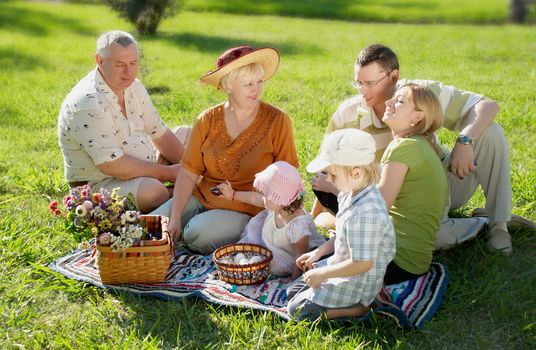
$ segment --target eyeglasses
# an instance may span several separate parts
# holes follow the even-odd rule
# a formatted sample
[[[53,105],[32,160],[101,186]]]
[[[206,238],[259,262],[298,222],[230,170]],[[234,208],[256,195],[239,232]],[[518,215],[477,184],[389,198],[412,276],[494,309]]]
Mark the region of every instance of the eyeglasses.
[[[367,82],[352,81],[351,84],[354,88],[359,89],[367,88],[368,89],[372,88],[376,86],[383,80],[387,77],[389,76],[392,71],[389,71],[385,76],[380,79],[376,81],[365,81]]]

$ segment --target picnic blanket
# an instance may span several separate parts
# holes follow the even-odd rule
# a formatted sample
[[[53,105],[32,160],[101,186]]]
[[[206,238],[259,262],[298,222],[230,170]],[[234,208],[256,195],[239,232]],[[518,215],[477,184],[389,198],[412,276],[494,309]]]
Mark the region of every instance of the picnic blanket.
[[[155,297],[170,300],[175,300],[183,298],[200,297],[211,303],[270,311],[287,320],[291,319],[286,310],[286,285],[281,283],[277,278],[271,277],[261,284],[252,286],[241,286],[233,285],[217,279],[217,271],[211,256],[193,255],[181,250],[177,251],[175,258],[170,267],[164,283],[148,285],[140,284],[114,285],[102,285],[92,250],[77,250],[51,263],[49,267],[67,277],[88,283],[111,291],[133,293],[140,296]],[[419,328],[437,312],[444,295],[448,282],[448,272],[441,263],[432,263],[429,271],[418,279],[384,287],[373,305],[373,313],[392,316],[401,327]],[[359,319],[364,321],[370,319],[371,313]]]

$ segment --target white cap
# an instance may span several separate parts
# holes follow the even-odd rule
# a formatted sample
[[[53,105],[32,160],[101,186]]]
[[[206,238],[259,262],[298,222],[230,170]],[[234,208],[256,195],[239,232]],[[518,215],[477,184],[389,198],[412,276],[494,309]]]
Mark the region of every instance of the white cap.
[[[368,165],[374,161],[376,148],[375,141],[371,135],[359,129],[350,128],[346,129],[337,130],[325,136],[319,155],[306,167],[308,172],[315,173],[323,170],[331,165],[354,166]]]

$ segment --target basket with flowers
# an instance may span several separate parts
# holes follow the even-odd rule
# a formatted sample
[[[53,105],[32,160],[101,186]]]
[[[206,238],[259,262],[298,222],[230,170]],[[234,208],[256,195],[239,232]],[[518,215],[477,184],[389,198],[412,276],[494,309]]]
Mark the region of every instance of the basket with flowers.
[[[54,201],[49,204],[50,210],[56,215],[64,219],[65,229],[73,234],[81,249],[95,248],[97,265],[102,283],[109,284],[132,283],[158,283],[164,281],[171,260],[172,250],[172,245],[167,228],[168,218],[161,216],[141,215],[134,204],[130,197],[123,197],[118,194],[118,189],[114,189],[111,193],[105,189],[92,193],[90,186],[87,185],[70,189],[70,194],[63,198],[64,209],[60,209],[58,201]],[[95,245],[88,243],[94,238]]]

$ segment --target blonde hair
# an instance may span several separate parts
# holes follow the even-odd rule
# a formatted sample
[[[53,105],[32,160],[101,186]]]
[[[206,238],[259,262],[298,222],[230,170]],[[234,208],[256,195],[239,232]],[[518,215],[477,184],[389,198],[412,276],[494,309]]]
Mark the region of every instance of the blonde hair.
[[[424,118],[416,124],[413,130],[413,135],[420,135],[426,139],[433,147],[438,155],[442,152],[437,144],[434,132],[438,130],[442,125],[443,117],[443,113],[440,102],[430,88],[424,86],[412,83],[408,83],[401,87],[407,87],[410,91],[409,97],[412,101],[416,110],[424,113]]]
[[[255,62],[235,69],[231,71],[225,75],[220,79],[220,85],[223,90],[228,93],[230,92],[232,84],[237,77],[240,77],[245,79],[249,79],[262,78],[264,75],[264,70],[263,66],[259,63]]]
[[[380,179],[381,172],[379,164],[375,160],[369,164],[360,166],[331,165],[327,168],[330,172],[334,172],[338,170],[341,174],[345,176],[349,179],[353,178],[353,170],[357,167],[359,169],[361,174],[362,174],[360,178],[361,180],[354,190],[355,191],[360,190],[364,188],[378,183]]]

